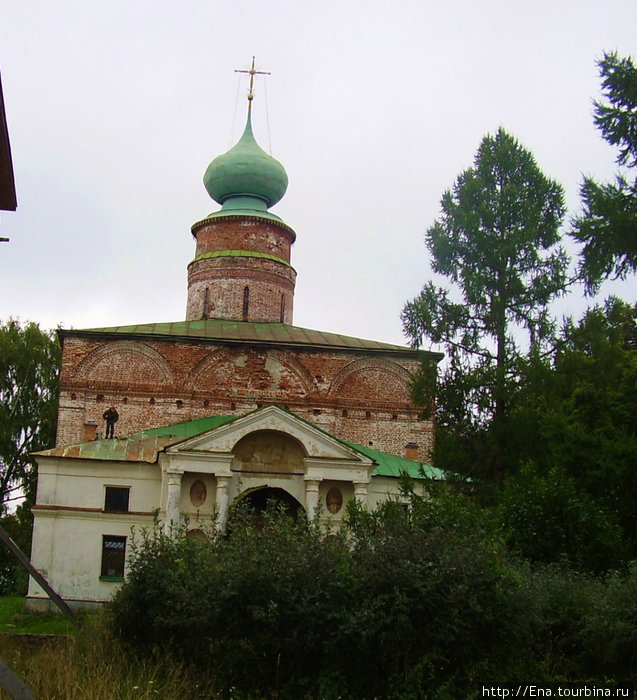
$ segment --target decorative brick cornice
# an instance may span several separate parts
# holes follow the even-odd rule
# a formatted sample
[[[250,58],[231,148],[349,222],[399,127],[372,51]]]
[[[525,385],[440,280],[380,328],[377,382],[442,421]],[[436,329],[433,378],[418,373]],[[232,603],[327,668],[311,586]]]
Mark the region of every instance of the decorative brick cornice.
[[[199,254],[188,264],[191,265],[196,262],[206,259],[233,257],[240,257],[264,259],[279,263],[287,267],[292,267],[289,263],[281,258],[268,253],[249,250],[219,250]]]
[[[199,221],[192,225],[191,230],[192,235],[196,237],[197,231],[206,226],[222,222],[232,222],[241,219],[263,224],[268,224],[281,229],[289,235],[292,244],[296,239],[296,234],[294,230],[283,222],[279,220],[253,215],[238,214],[230,214],[226,215],[216,215]]]

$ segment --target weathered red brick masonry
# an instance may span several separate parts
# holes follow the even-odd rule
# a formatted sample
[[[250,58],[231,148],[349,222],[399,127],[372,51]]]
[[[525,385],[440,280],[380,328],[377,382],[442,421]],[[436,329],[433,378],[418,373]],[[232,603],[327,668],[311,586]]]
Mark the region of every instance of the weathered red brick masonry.
[[[250,111],[245,131],[237,146],[211,162],[204,179],[207,190],[223,208],[191,227],[196,243],[195,257],[188,266],[187,321],[85,330],[61,330],[63,349],[57,444],[66,445],[94,438],[103,428],[102,413],[113,405],[119,412],[118,435],[211,415],[240,415],[269,403],[277,403],[336,436],[395,454],[427,461],[432,448],[433,426],[429,420],[423,420],[410,398],[410,378],[419,365],[421,354],[408,348],[300,328],[292,325],[296,273],[289,262],[296,233],[268,209],[284,195],[288,179],[282,164],[261,150],[252,136]],[[429,353],[430,360],[439,361],[440,355]]]

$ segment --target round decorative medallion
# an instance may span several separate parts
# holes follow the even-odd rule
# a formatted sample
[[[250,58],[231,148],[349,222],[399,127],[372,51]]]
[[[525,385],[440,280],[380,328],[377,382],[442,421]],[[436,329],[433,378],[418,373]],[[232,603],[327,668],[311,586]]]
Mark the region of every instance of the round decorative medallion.
[[[331,514],[335,514],[339,512],[342,507],[343,503],[343,497],[340,489],[336,487],[331,487],[326,496],[326,505],[327,509]]]
[[[204,482],[200,480],[196,480],[192,485],[190,491],[190,498],[192,505],[196,507],[200,507],[205,501],[207,497],[207,490],[206,486]]]

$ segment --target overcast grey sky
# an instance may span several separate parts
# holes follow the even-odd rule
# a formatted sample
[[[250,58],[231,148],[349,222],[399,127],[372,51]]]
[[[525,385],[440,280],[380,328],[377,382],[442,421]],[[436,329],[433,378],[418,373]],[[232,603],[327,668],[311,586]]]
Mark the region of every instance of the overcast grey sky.
[[[119,0],[97,1],[3,0],[0,27],[0,64],[18,195],[18,212],[0,214],[0,234],[12,240],[0,245],[0,320],[11,316],[40,322],[43,327],[91,327],[185,319],[187,263],[195,256],[190,226],[218,208],[203,189],[202,176],[209,161],[235,143],[245,122],[247,82],[232,71],[249,67],[251,56],[272,76],[256,82],[253,123],[257,141],[285,165],[290,183],[285,198],[272,210],[298,233],[291,261],[298,273],[294,318],[296,325],[404,344],[399,313],[430,276],[423,234],[439,213],[440,196],[471,163],[482,136],[503,126],[534,153],[543,172],[564,184],[571,216],[579,209],[578,189],[583,172],[607,181],[615,171],[614,154],[592,124],[592,99],[599,96],[598,60],[606,49],[637,55],[637,4],[632,0],[446,0],[203,1]],[[555,311],[582,310],[587,304],[578,292]],[[635,283],[632,279],[620,288],[624,298],[635,300]]]

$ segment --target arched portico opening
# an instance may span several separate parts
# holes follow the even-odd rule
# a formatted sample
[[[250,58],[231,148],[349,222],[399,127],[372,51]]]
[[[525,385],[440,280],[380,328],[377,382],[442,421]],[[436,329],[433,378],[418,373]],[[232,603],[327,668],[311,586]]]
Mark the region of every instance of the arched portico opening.
[[[244,505],[258,517],[269,508],[279,509],[295,519],[306,512],[304,508],[295,497],[282,488],[264,486],[244,491],[237,498],[232,506]]]

